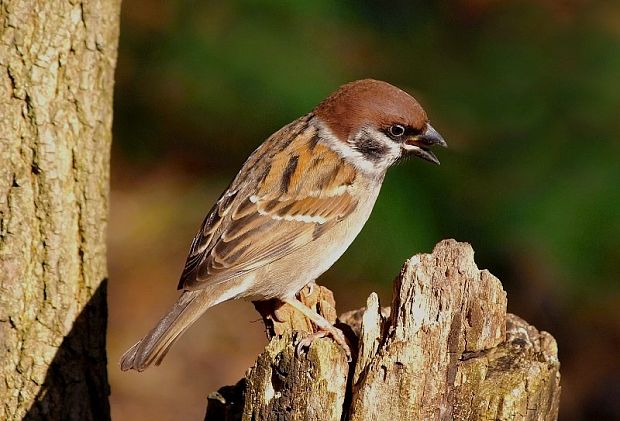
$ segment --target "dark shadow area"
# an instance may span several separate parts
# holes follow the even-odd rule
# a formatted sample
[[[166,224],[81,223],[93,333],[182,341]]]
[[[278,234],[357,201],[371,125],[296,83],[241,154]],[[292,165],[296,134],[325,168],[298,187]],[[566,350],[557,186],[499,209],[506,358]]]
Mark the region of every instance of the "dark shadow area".
[[[242,419],[245,396],[246,381],[245,377],[233,386],[223,386],[216,392],[211,393],[208,397],[208,401],[204,421],[236,421]]]
[[[107,375],[106,338],[107,316],[107,304],[106,300],[107,278],[100,285],[75,321],[73,327],[60,346],[48,370],[43,386],[37,396],[35,402],[26,415],[23,420],[110,420],[109,396],[110,392]]]

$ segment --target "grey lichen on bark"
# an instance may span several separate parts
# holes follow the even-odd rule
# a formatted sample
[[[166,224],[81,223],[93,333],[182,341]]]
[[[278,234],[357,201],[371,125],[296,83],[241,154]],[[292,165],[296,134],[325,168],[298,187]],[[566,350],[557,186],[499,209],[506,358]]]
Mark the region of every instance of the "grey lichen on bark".
[[[267,305],[256,306],[266,320],[271,341],[244,379],[234,387],[224,388],[210,396],[206,419],[280,420],[284,419],[383,420],[454,420],[557,420],[560,389],[559,364],[555,340],[547,332],[540,332],[516,316],[506,313],[506,294],[499,280],[487,271],[477,269],[471,246],[451,240],[439,242],[432,254],[419,254],[408,260],[395,282],[391,307],[381,309],[377,295],[372,293],[365,308],[340,315],[339,322],[357,348],[357,356],[349,367],[343,357],[342,350],[329,339],[322,339],[313,343],[306,352],[297,352],[295,345],[301,333],[291,331],[310,331],[309,326],[289,315],[290,310],[285,307],[275,310]],[[328,290],[319,286],[310,296],[302,290],[301,299],[319,311],[334,315],[334,303]]]
[[[6,0],[0,7],[0,354],[0,419],[108,419],[109,415],[105,346],[106,310],[105,296],[106,262],[105,233],[107,222],[113,79],[116,61],[119,26],[120,1],[30,1]]]

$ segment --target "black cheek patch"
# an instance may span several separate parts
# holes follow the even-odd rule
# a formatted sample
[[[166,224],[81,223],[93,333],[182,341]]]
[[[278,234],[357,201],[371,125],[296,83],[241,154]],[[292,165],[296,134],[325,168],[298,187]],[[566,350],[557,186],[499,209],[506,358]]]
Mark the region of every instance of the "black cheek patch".
[[[371,161],[375,162],[379,161],[384,158],[388,151],[388,147],[383,142],[379,141],[367,136],[363,136],[355,142],[353,146],[356,150],[360,152],[365,158]]]

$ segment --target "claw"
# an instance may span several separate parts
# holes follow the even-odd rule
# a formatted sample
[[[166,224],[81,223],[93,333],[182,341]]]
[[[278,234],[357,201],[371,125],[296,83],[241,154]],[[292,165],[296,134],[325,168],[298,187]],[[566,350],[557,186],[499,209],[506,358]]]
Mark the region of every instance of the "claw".
[[[302,355],[304,351],[308,349],[314,340],[324,337],[328,334],[324,331],[320,331],[315,333],[309,334],[299,340],[296,346],[297,355]]]
[[[304,337],[299,340],[296,346],[296,351],[299,356],[303,353],[304,349],[308,349],[312,343],[316,340],[324,337],[331,336],[337,344],[341,346],[345,353],[348,362],[350,363],[352,360],[352,356],[350,347],[348,342],[346,338],[341,330],[333,326],[333,330],[320,330],[317,332],[310,334]]]
[[[350,347],[344,334],[341,330],[334,326],[322,316],[315,312],[293,297],[282,300],[287,303],[310,319],[318,329],[316,333],[309,335],[303,342],[301,348],[307,347],[315,339],[329,335],[342,347],[345,352],[348,362],[352,362],[352,356]]]
[[[306,295],[310,296],[311,295],[313,294],[314,290],[317,286],[317,284],[313,281],[306,285],[307,290]]]

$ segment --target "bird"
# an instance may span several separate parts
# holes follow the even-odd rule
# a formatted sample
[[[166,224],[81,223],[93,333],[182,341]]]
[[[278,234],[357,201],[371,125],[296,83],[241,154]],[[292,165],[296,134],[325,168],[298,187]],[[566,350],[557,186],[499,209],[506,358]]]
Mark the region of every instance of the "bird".
[[[276,300],[290,305],[309,319],[326,336],[330,336],[341,345],[350,361],[351,352],[342,331],[299,301],[295,296],[299,291],[313,282],[336,262],[354,240],[369,218],[387,171],[393,165],[412,155],[438,165],[439,161],[430,148],[436,145],[447,147],[445,140],[431,125],[424,109],[410,94],[387,82],[371,79],[363,79],[344,84],[318,104],[312,111],[276,131],[251,154],[229,186],[222,194],[207,215],[191,244],[188,256],[178,284],[181,293],[176,302],[151,331],[128,350],[120,359],[120,369],[142,371],[152,365],[159,365],[179,336],[209,308],[226,301],[240,299],[251,301]]]

